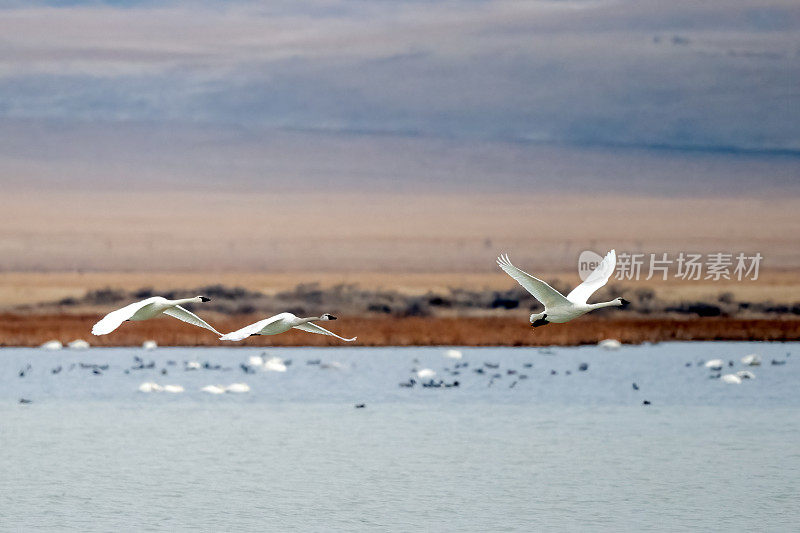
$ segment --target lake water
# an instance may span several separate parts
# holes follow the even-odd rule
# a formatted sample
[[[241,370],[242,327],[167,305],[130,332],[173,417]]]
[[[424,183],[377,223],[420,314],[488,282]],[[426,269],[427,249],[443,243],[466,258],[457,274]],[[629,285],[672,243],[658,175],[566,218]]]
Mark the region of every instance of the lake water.
[[[265,350],[248,348],[160,348],[153,351],[125,348],[51,351],[7,348],[0,350],[0,530],[250,530],[257,531],[394,530],[474,531],[595,530],[730,530],[789,531],[800,527],[800,343],[662,343],[607,351],[597,348],[461,348],[467,367],[451,375],[457,361],[444,358],[441,348],[280,348],[266,351],[291,362],[286,371],[245,374],[238,365]],[[738,359],[749,353],[761,353],[763,366],[749,368],[757,377],[734,386],[716,379],[699,363],[716,357],[735,362],[722,373],[745,369]],[[399,388],[416,369],[430,368],[447,383],[459,380],[458,388]],[[204,385],[247,382],[250,393],[213,395],[199,391]],[[141,393],[137,388],[144,381],[184,386],[184,393]],[[219,369],[184,370],[184,361],[197,361]],[[153,369],[133,369],[135,355],[155,364]],[[110,366],[97,375],[79,363]]]

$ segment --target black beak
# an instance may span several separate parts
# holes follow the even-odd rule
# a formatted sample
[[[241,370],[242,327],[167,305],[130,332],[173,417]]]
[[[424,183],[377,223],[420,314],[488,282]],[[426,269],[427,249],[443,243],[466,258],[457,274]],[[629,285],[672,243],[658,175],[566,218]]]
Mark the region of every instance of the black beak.
[[[200,296],[201,301],[203,302],[207,302],[211,301],[211,299],[207,297],[203,296]]]
[[[622,306],[620,307],[624,308],[630,305],[630,301],[629,301],[625,299],[621,298],[620,299]]]
[[[337,320],[337,317],[329,314],[326,316],[328,316],[328,320]]]

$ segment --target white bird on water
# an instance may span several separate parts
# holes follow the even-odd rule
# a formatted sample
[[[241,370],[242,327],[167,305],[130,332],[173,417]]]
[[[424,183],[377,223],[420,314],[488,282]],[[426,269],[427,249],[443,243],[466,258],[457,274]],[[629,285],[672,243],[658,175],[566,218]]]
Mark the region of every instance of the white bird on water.
[[[545,282],[515,267],[510,261],[507,255],[502,255],[496,259],[500,267],[538,300],[545,308],[543,312],[530,315],[530,321],[533,327],[537,327],[551,323],[564,323],[581,316],[593,310],[608,307],[623,307],[629,304],[627,300],[616,298],[610,301],[593,304],[586,304],[589,297],[596,291],[605,285],[614,271],[616,264],[616,257],[615,250],[611,250],[586,280],[570,292],[566,297]]]
[[[138,321],[151,319],[163,315],[168,315],[193,325],[207,329],[219,335],[222,335],[205,321],[181,306],[185,304],[211,301],[206,296],[174,300],[170,300],[159,296],[155,296],[126,306],[108,314],[93,326],[92,331],[93,335],[104,335],[110,333],[119,327],[124,321]]]
[[[742,379],[738,376],[734,374],[726,374],[721,376],[721,381],[725,383],[732,384],[740,384],[742,383]]]
[[[459,350],[453,349],[449,349],[444,352],[443,356],[447,358],[454,359],[462,359],[463,355],[461,351]]]
[[[291,313],[285,312],[247,326],[238,330],[221,336],[219,340],[240,341],[250,336],[259,335],[274,335],[283,333],[293,328],[312,333],[327,335],[332,336],[344,341],[349,342],[355,341],[357,337],[349,338],[344,338],[313,323],[316,321],[325,321],[336,320],[335,316],[326,313],[319,317],[300,318]]]
[[[615,350],[620,349],[622,345],[619,340],[614,339],[606,339],[599,341],[598,346],[606,350]]]
[[[284,361],[279,357],[271,357],[263,362],[262,369],[266,371],[283,372],[287,372],[287,367]]]
[[[421,379],[432,378],[437,374],[434,370],[428,368],[424,368],[422,369],[417,371],[416,373],[417,377]]]
[[[68,343],[68,348],[75,350],[81,350],[88,349],[90,346],[88,342],[82,339],[77,339]]]
[[[62,349],[63,346],[61,342],[57,340],[51,340],[44,343],[39,347],[46,350],[57,350]]]
[[[751,354],[743,357],[741,359],[742,364],[750,366],[761,366],[761,359],[760,355],[756,354]]]
[[[156,383],[152,382],[144,382],[137,388],[141,392],[147,393],[154,392],[161,392],[164,388]]]

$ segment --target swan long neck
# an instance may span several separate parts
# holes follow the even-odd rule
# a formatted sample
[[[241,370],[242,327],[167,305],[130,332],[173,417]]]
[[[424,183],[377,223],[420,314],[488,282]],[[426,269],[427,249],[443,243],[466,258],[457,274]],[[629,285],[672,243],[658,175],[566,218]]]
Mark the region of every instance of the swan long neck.
[[[302,318],[298,317],[295,322],[299,325],[321,320],[323,319],[320,317],[310,317]]]
[[[336,318],[326,313],[321,316],[317,317],[298,318],[298,323],[301,324],[313,322],[318,321],[324,321],[335,320]]]
[[[173,300],[170,302],[174,305],[181,305],[193,303],[198,303],[202,302],[202,300],[199,296],[197,297],[188,298]]]
[[[602,308],[611,307],[620,307],[624,304],[617,299],[614,300],[592,304],[588,304],[588,307],[593,310]]]

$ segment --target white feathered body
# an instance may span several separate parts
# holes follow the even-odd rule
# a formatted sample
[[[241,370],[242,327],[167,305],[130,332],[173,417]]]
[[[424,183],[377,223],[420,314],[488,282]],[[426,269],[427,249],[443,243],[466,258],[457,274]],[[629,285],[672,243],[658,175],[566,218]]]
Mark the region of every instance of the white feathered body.
[[[320,317],[301,318],[291,313],[285,312],[244,327],[239,330],[221,336],[220,340],[236,341],[240,341],[254,335],[275,335],[283,333],[293,328],[302,330],[307,332],[332,336],[348,342],[356,341],[356,338],[349,339],[341,337],[312,322],[319,321],[335,320],[335,317],[325,314]]]
[[[160,296],[154,296],[128,305],[120,309],[110,312],[93,326],[92,331],[93,335],[104,335],[113,331],[126,321],[140,321],[152,319],[164,314],[168,315],[193,325],[207,329],[215,333],[220,334],[213,327],[193,313],[183,308],[181,304],[209,301],[209,299],[201,296],[177,300],[170,300]]]
[[[589,305],[581,305],[573,304],[573,305],[566,306],[547,307],[543,313],[533,314],[530,317],[530,321],[533,322],[545,314],[548,322],[555,323],[564,323],[570,321],[583,315],[596,308]]]
[[[164,297],[156,296],[146,299],[145,301],[150,302],[138,309],[128,320],[135,321],[149,320],[162,314],[166,309],[171,307],[174,305]],[[130,305],[138,305],[142,302],[135,303]]]
[[[589,297],[597,290],[605,285],[613,272],[616,264],[616,256],[615,251],[611,250],[597,268],[587,277],[585,281],[565,296],[543,281],[523,271],[512,264],[506,254],[498,257],[497,262],[501,269],[514,279],[544,306],[544,311],[530,315],[530,322],[535,326],[550,323],[566,323],[593,310],[608,307],[625,306],[628,302],[620,298],[605,302],[590,304],[586,303]]]

